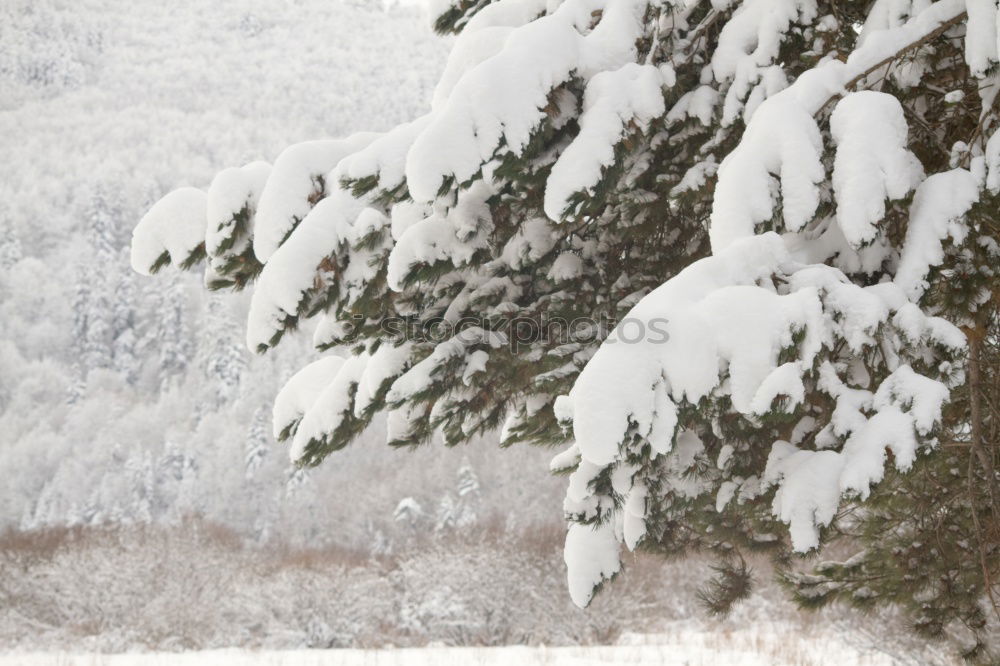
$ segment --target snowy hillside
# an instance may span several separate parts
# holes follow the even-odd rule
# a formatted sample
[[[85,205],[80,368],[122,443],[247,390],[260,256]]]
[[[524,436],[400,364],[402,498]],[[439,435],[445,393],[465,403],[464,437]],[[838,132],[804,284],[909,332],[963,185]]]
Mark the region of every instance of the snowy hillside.
[[[523,510],[509,521],[558,520],[557,484],[544,473],[545,452],[524,449],[505,455],[488,446],[411,453],[389,450],[377,435],[312,473],[293,473],[284,450],[270,438],[270,406],[282,380],[312,357],[305,344],[256,358],[247,352],[241,337],[246,303],[202,292],[193,275],[175,275],[165,284],[143,279],[129,269],[126,248],[131,230],[149,204],[170,189],[185,184],[204,186],[223,165],[273,157],[285,146],[300,140],[344,135],[362,126],[381,130],[424,111],[449,43],[433,35],[417,9],[396,3],[302,1],[290,2],[74,2],[17,0],[0,6],[0,133],[7,156],[0,169],[0,463],[9,482],[0,487],[0,527],[164,521],[195,513],[261,539],[276,535],[308,542],[388,548],[397,504],[410,497],[432,521],[450,522],[460,473],[478,475],[482,491],[466,513],[518,501]],[[346,506],[343,498],[361,496],[365,504]]]

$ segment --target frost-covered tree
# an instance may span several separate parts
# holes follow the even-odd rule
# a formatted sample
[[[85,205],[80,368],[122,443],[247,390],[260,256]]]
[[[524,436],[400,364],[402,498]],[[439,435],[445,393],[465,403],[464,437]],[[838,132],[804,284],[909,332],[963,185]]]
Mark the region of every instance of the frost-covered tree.
[[[261,466],[268,454],[267,440],[268,436],[265,424],[265,413],[261,408],[254,411],[245,446],[245,473],[248,480],[253,478]]]
[[[146,341],[147,348],[159,357],[159,364],[163,378],[161,384],[167,385],[171,379],[183,371],[188,365],[191,359],[193,345],[186,313],[186,294],[184,282],[176,278],[171,280],[161,297],[159,305],[162,314],[158,322],[157,330]]]
[[[19,237],[10,220],[5,216],[0,216],[0,270],[7,271],[23,258],[23,254]]]
[[[100,187],[93,197],[86,212],[89,249],[95,261],[96,267],[88,262],[80,266],[74,303],[74,339],[79,347],[78,353],[84,372],[97,368],[111,368],[114,362],[113,352],[118,331],[115,330],[116,310],[114,278],[117,272],[115,233],[115,204]]]
[[[208,287],[253,287],[246,343],[262,353],[309,319],[318,350],[338,349],[295,374],[275,401],[274,431],[301,465],[314,465],[355,438],[378,412],[387,412],[389,444],[417,445],[439,432],[449,445],[502,426],[502,442],[569,443],[552,468],[571,472],[564,509],[571,522],[565,552],[572,598],[582,606],[621,569],[621,548],[676,554],[706,550],[720,556],[720,576],[703,595],[712,608],[722,611],[749,591],[748,552],[768,551],[804,604],[847,598],[859,604],[900,603],[928,635],[962,631],[970,656],[980,655],[1000,570],[1000,524],[996,432],[996,206],[1000,185],[1000,140],[997,136],[997,6],[986,0],[832,2],[827,0],[444,0],[434,3],[434,26],[458,36],[427,115],[387,131],[292,145],[271,165],[257,162],[221,172],[206,190],[185,187],[162,198],[137,225],[131,262],[139,272],[204,264]],[[852,559],[805,572],[799,558],[837,540],[861,551]]]
[[[202,339],[199,347],[204,356],[201,362],[204,368],[205,374],[212,382],[216,388],[215,403],[220,405],[233,400],[238,393],[242,374],[246,364],[245,353],[238,336],[228,327],[232,319],[225,310],[225,305],[216,297],[212,297],[207,304],[205,320],[200,332]]]
[[[462,462],[457,474],[456,492],[457,496],[458,509],[455,523],[457,527],[465,527],[475,523],[478,517],[480,498],[480,486],[478,476],[466,457]]]
[[[121,237],[122,204],[104,183],[98,183],[85,211],[89,251],[76,268],[76,281],[73,299],[73,339],[76,347],[74,351],[79,374],[77,380],[81,385],[85,384],[88,372],[95,369],[115,369],[130,383],[136,382],[140,362],[136,358],[137,337],[135,308],[137,303],[135,274],[127,270],[124,260],[128,254]]]
[[[449,530],[465,528],[475,523],[478,518],[477,512],[479,508],[480,492],[479,481],[474,469],[466,457],[458,469],[454,493],[450,490],[443,495],[438,505],[435,530],[439,532]]]
[[[118,273],[113,295],[113,304],[112,329],[115,333],[111,351],[113,359],[113,367],[124,376],[129,384],[134,384],[137,379],[139,364],[136,354],[137,337],[135,308],[137,301],[134,275]],[[122,258],[124,248],[120,248],[117,255]],[[115,265],[123,265],[119,259]]]
[[[420,520],[424,517],[424,512],[422,507],[419,502],[412,497],[404,497],[397,505],[393,513],[393,518],[397,523],[401,523],[409,527],[415,527]]]

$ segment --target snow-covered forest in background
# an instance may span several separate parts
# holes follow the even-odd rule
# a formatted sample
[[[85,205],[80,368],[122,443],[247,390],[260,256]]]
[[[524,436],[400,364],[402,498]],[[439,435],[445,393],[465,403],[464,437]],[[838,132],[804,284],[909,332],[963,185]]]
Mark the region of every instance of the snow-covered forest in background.
[[[274,394],[291,373],[314,357],[306,342],[254,359],[241,340],[246,301],[204,292],[194,274],[174,274],[167,285],[140,277],[128,265],[130,230],[152,202],[176,186],[207,181],[222,165],[273,157],[290,142],[349,133],[361,123],[383,129],[424,111],[449,43],[434,35],[416,8],[362,1],[120,2],[13,1],[0,4],[0,133],[6,158],[0,166],[0,434],[0,529],[148,524],[174,526],[191,517],[223,526],[250,543],[341,549],[354,560],[401,551],[419,530],[442,534],[477,522],[499,531],[558,526],[559,482],[547,474],[548,451],[525,448],[505,453],[488,444],[403,451],[388,448],[378,431],[342,453],[333,464],[297,472],[269,431]],[[13,623],[3,641],[31,645],[27,624]],[[1,593],[0,614],[18,612]],[[55,627],[70,619],[42,616]],[[305,48],[285,49],[290,40]]]
[[[0,433],[0,464],[6,480],[0,488],[0,526],[24,528],[127,522],[172,522],[193,514],[264,541],[271,535],[317,546],[332,543],[348,548],[390,549],[400,533],[394,510],[406,499],[399,518],[447,527],[475,519],[558,522],[558,483],[545,473],[546,452],[526,448],[508,455],[489,445],[410,452],[389,449],[377,433],[318,469],[297,473],[269,432],[273,397],[289,374],[314,357],[306,342],[254,359],[241,340],[246,301],[201,290],[197,275],[173,274],[166,285],[137,276],[128,265],[128,242],[137,219],[166,191],[188,182],[201,184],[224,164],[271,158],[286,145],[309,138],[347,134],[362,122],[383,129],[422,112],[442,66],[448,41],[434,36],[416,8],[383,8],[372,2],[87,3],[23,1],[0,6],[0,129],[8,157],[0,168]],[[284,49],[290,39],[306,48]]]

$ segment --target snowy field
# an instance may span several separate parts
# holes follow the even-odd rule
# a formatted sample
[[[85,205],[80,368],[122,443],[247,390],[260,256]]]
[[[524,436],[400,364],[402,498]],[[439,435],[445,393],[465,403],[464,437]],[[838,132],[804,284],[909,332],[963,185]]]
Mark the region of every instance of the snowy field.
[[[869,648],[851,646],[832,635],[797,636],[781,625],[763,626],[732,632],[688,630],[676,635],[648,636],[624,635],[619,645],[602,647],[551,647],[457,648],[431,647],[418,649],[275,651],[220,650],[178,654],[154,653],[150,654],[94,655],[50,654],[0,656],[0,666],[362,666],[535,666],[595,666],[601,664],[635,664],[673,666],[799,666],[810,664],[834,664],[838,666],[879,666],[906,663],[895,656]]]

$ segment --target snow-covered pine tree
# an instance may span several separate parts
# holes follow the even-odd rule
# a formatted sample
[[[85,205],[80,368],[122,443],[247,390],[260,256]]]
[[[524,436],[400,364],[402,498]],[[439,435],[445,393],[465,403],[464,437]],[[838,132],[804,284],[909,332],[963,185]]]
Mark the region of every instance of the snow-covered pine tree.
[[[204,358],[199,359],[207,378],[216,386],[215,405],[221,405],[235,399],[240,389],[240,383],[246,364],[246,352],[241,343],[238,333],[229,330],[229,324],[233,319],[218,295],[208,299],[201,335],[202,339],[197,347]]]
[[[163,293],[160,308],[162,313],[157,331],[148,340],[148,347],[155,348],[158,353],[162,376],[161,385],[165,387],[188,366],[191,359],[193,343],[190,333],[189,323],[185,315],[186,283],[175,276],[171,279]]]
[[[480,496],[480,483],[475,470],[467,458],[463,458],[462,463],[457,473],[456,493],[457,497],[457,509],[456,526],[460,528],[474,524],[478,519]]]
[[[120,264],[116,261],[118,247],[115,238],[117,208],[103,185],[99,184],[86,211],[89,248],[95,264],[102,267],[96,271],[90,264],[81,264],[74,304],[74,339],[79,347],[79,357],[85,373],[97,368],[111,368],[114,364],[113,353],[118,332],[115,328],[118,312],[114,299],[116,286],[113,279]]]
[[[722,557],[721,578],[705,595],[721,611],[749,589],[745,552],[770,551],[803,602],[901,603],[931,635],[964,627],[972,655],[980,649],[999,566],[995,397],[996,194],[1000,189],[1000,138],[996,138],[997,8],[993,0],[743,0],[438,0],[434,26],[458,36],[427,115],[389,131],[292,145],[270,166],[256,163],[221,173],[206,191],[186,187],[163,197],[138,224],[131,263],[142,273],[207,261],[206,283],[254,288],[246,341],[260,353],[312,318],[316,348],[350,350],[348,356],[326,356],[294,375],[276,400],[274,430],[300,464],[313,466],[357,435],[377,412],[387,411],[390,444],[415,446],[439,431],[450,445],[504,424],[502,441],[573,444],[552,465],[571,472],[565,507],[571,522],[566,549],[571,594],[582,605],[619,570],[621,546],[674,554],[706,549]],[[843,538],[864,551],[847,562],[802,574],[795,556]]]
[[[0,214],[0,270],[4,271],[8,271],[23,258],[23,252],[18,234],[11,220],[4,214]]]
[[[444,494],[439,502],[436,516],[435,527],[435,532],[441,532],[454,530],[458,525],[458,520],[460,507],[453,494],[449,491]]]
[[[136,274],[129,272],[123,272],[120,268],[114,272],[115,281],[112,326],[115,335],[112,345],[113,366],[125,379],[130,384],[135,384],[138,378],[140,364],[136,355],[136,347],[139,341],[135,326],[137,297],[136,290]],[[117,268],[126,264],[120,259],[127,255],[127,248],[118,247],[119,260],[114,264]]]
[[[135,329],[135,274],[127,269],[128,248],[124,247],[119,233],[122,206],[119,196],[112,194],[104,183],[97,183],[91,200],[85,211],[90,252],[86,262],[82,262],[76,267],[77,277],[73,303],[74,331],[79,375],[76,379],[81,385],[85,384],[89,371],[96,369],[114,369],[131,384],[137,380],[139,366],[136,356],[137,335]]]
[[[1000,619],[994,598],[1000,559],[1000,499],[984,372],[984,341],[995,340],[996,195],[1000,169],[990,137],[996,127],[996,33],[983,37],[964,2],[937,2],[893,15],[891,3],[873,3],[850,51],[829,54],[746,117],[746,131],[717,172],[710,229],[713,256],[690,266],[640,302],[628,316],[642,322],[666,321],[670,339],[627,344],[623,325],[600,348],[555,412],[573,428],[574,443],[558,463],[574,467],[565,504],[572,519],[566,554],[573,597],[582,603],[619,570],[618,546],[673,550],[710,549],[724,558],[719,577],[704,594],[711,607],[722,610],[748,592],[745,552],[770,550],[801,602],[812,605],[840,597],[864,606],[894,602],[907,608],[916,628],[927,635],[959,634],[969,657],[983,656],[988,618]],[[824,563],[811,573],[798,570],[794,556],[838,539],[861,551],[845,563]],[[831,14],[799,15],[803,35],[847,29],[833,6]],[[726,30],[756,5],[746,2],[720,34],[716,55],[725,46]],[[978,21],[996,21],[993,4]],[[607,387],[627,385],[634,390],[612,394]]]
[[[409,527],[415,527],[418,522],[424,518],[424,512],[420,503],[412,497],[404,497],[397,505],[393,513],[393,519],[398,523],[404,524]]]

